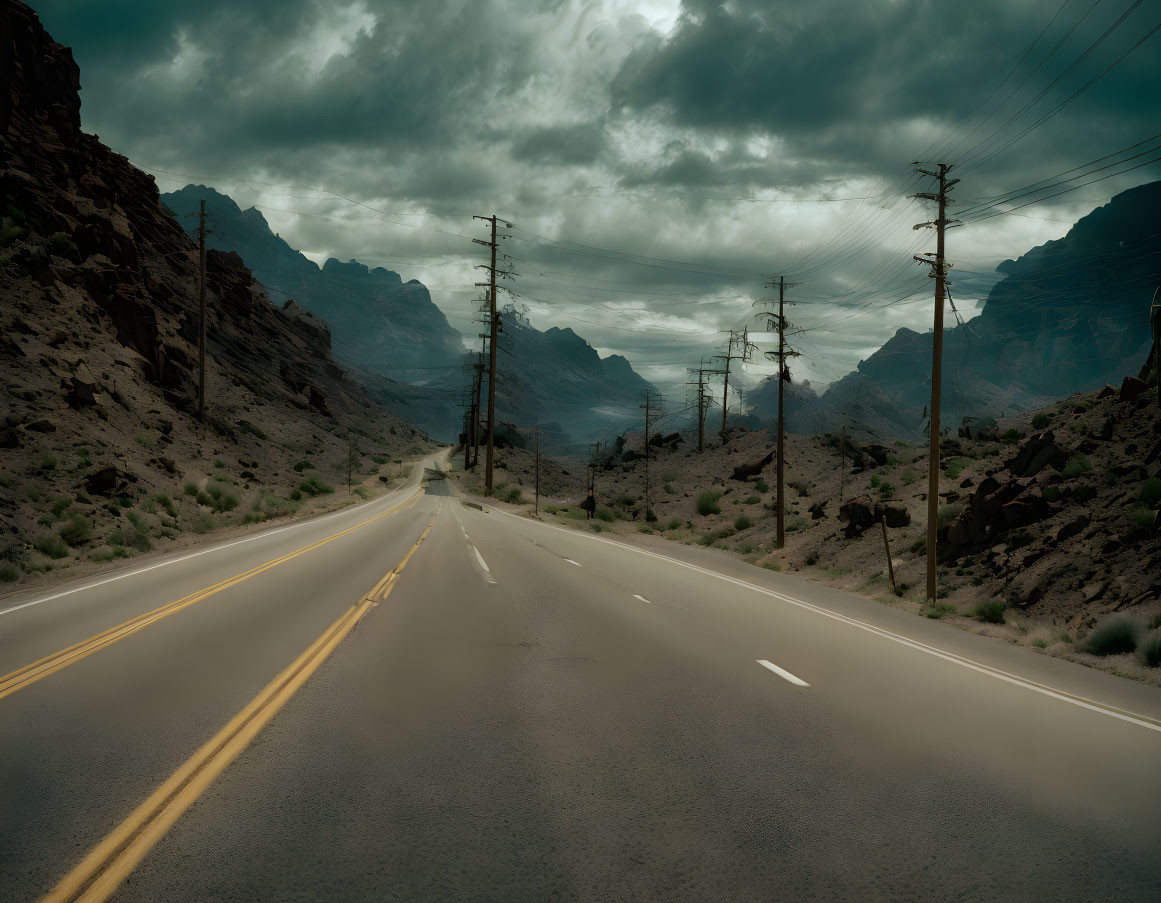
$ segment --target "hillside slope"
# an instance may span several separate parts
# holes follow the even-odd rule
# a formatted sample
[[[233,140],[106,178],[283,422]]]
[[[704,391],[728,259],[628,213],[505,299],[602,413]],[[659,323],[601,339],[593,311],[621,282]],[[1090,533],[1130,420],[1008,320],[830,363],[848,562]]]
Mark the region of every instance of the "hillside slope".
[[[207,415],[204,424],[195,419],[198,323],[198,250],[162,206],[153,180],[80,129],[79,72],[68,49],[52,41],[30,8],[14,0],[0,2],[0,62],[7,87],[0,105],[0,189],[5,197],[0,242],[0,396],[4,413],[0,429],[0,579],[7,582],[89,558],[106,559],[134,553],[194,532],[291,513],[347,473],[348,444],[385,462],[430,444],[426,437],[373,404],[330,358],[328,326],[293,304],[281,309],[270,304],[236,254],[208,253]],[[357,483],[369,477],[367,457],[357,457]]]

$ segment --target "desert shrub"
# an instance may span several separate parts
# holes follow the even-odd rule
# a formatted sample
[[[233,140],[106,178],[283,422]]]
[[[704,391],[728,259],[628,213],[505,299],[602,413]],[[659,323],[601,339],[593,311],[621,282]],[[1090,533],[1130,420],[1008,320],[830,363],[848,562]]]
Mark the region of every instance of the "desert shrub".
[[[927,541],[925,537],[921,537],[914,542],[908,547],[908,551],[917,555],[926,553]]]
[[[796,490],[801,498],[809,495],[809,484],[804,481],[789,481],[787,485]]]
[[[716,530],[710,531],[703,535],[698,540],[699,544],[705,546],[709,546],[721,540],[733,536],[736,532],[734,528],[727,526]]]
[[[749,505],[758,504],[762,501],[759,495],[753,495],[746,498],[742,503]]]
[[[590,524],[590,526],[593,531],[598,533],[603,532],[610,530],[608,526],[602,523],[596,522],[595,521]]]
[[[145,434],[141,434],[135,437],[135,442],[145,448],[153,448],[156,444],[156,439],[149,435]]]
[[[672,486],[670,482],[665,482],[663,486],[664,491],[668,494],[676,494],[677,489],[676,491]]]
[[[670,520],[666,528],[671,531],[679,529],[681,526],[681,521],[675,518]]]
[[[225,462],[220,459],[215,459],[213,463],[213,467],[217,469],[224,469],[226,465]]]
[[[501,496],[501,500],[506,502],[515,504],[520,502],[522,498],[522,493],[520,487],[511,487]]]
[[[10,488],[14,485],[15,481],[11,475],[4,472],[0,472],[0,488]]]
[[[369,499],[371,496],[371,492],[367,487],[361,486],[356,486],[353,490],[354,494],[365,500]]]
[[[551,514],[555,514],[558,510],[556,506],[552,506],[550,505],[545,508],[546,513]]]
[[[1151,508],[1161,500],[1161,478],[1155,477],[1149,477],[1143,484],[1137,499],[1138,503],[1147,508]]]
[[[298,488],[301,493],[313,497],[324,494],[329,494],[334,492],[334,487],[320,480],[314,476],[310,476],[299,484]]]
[[[1137,647],[1138,660],[1147,667],[1161,667],[1161,631],[1154,630],[1141,639]]]
[[[1038,430],[1042,430],[1048,427],[1050,423],[1050,419],[1047,414],[1040,412],[1034,416],[1031,423],[1033,428]]]
[[[154,496],[155,502],[159,505],[173,518],[177,518],[177,511],[174,503],[171,497],[166,493],[160,493]]]
[[[302,459],[294,465],[294,470],[299,473],[303,472],[305,470],[314,468],[313,464],[310,460]]]
[[[781,563],[774,561],[766,561],[761,563],[761,566],[766,569],[773,571],[782,571]]]
[[[972,616],[983,622],[999,624],[1005,621],[1005,611],[1006,607],[1005,603],[999,600],[990,600],[979,603],[972,611]]]
[[[937,514],[938,524],[941,527],[946,526],[960,514],[962,510],[962,505],[956,504],[948,504],[939,507]]]
[[[199,494],[198,487],[193,483],[186,483],[183,488],[184,495],[195,497]]]
[[[904,486],[908,486],[916,482],[919,478],[917,472],[912,468],[908,468],[901,476],[901,480]]]
[[[1043,498],[1049,502],[1057,502],[1060,498],[1060,492],[1058,488],[1049,486],[1044,488],[1042,491]]]
[[[818,560],[818,556],[816,552],[811,552],[806,556],[805,561],[806,566],[813,566],[817,564]]]
[[[1068,460],[1062,472],[1063,476],[1067,478],[1074,478],[1091,470],[1092,466],[1090,460],[1086,455],[1079,453],[1074,453]]]
[[[294,489],[289,495],[290,500],[294,502],[300,502],[302,498],[302,493],[299,489]]]
[[[1155,516],[1152,511],[1143,509],[1134,509],[1129,514],[1130,518],[1136,527],[1146,529],[1151,529],[1155,522]]]
[[[734,528],[739,531],[745,530],[752,526],[752,520],[744,514],[739,514],[734,521]]]
[[[880,483],[879,490],[880,496],[885,499],[892,498],[895,492],[895,487],[888,481],[885,480]]]
[[[46,556],[54,560],[63,558],[68,555],[68,549],[64,541],[57,535],[44,533],[37,536],[33,542],[34,548]]]
[[[1017,531],[1009,535],[1007,540],[1010,550],[1016,550],[1031,544],[1034,540],[1034,537],[1026,531]]]
[[[79,546],[91,540],[93,533],[91,520],[78,515],[72,517],[58,528],[58,535],[70,546]]]
[[[881,482],[881,478],[878,474],[874,474],[871,478],[869,484],[871,488],[877,488]]]
[[[409,446],[406,450],[406,454],[411,456],[420,455],[422,452],[422,448],[418,445],[413,444]]]
[[[770,489],[766,481],[759,479],[755,484],[755,489],[760,493],[765,493]]]
[[[0,583],[9,583],[17,581],[21,575],[20,570],[13,565],[8,563],[2,563],[0,566]]]
[[[696,510],[699,515],[719,514],[721,509],[718,503],[721,497],[721,493],[717,491],[707,491],[698,495],[696,502]]]
[[[1096,624],[1080,647],[1082,651],[1101,656],[1131,652],[1136,649],[1142,632],[1142,623],[1135,618],[1125,615],[1115,614],[1104,618]]]
[[[969,462],[967,458],[956,458],[949,461],[944,465],[944,469],[949,479],[956,479]]]
[[[806,528],[806,523],[802,518],[794,517],[786,524],[785,528],[787,533],[800,531]]]
[[[211,514],[203,512],[195,518],[192,525],[192,529],[195,533],[204,534],[213,530],[215,526],[214,518]]]
[[[39,467],[43,470],[51,470],[56,468],[58,461],[56,457],[47,453],[41,456]]]
[[[624,507],[631,507],[636,503],[636,499],[634,496],[627,494],[623,494],[614,499],[614,504]]]
[[[945,603],[936,603],[922,606],[920,612],[923,616],[932,619],[940,619],[948,615],[957,613],[955,606]],[[1000,617],[1002,623],[1003,616],[1001,610]]]
[[[637,525],[637,532],[642,533],[651,534],[653,530],[652,526],[647,523]]]
[[[60,518],[71,505],[73,500],[69,497],[61,497],[54,502],[51,507],[52,514],[56,517]]]
[[[1001,436],[1002,441],[1008,445],[1013,445],[1025,438],[1026,434],[1012,427]]]
[[[377,465],[382,466],[388,463],[388,457],[381,455],[371,455],[370,460]]]
[[[611,523],[616,519],[614,514],[611,510],[604,508],[600,508],[595,513],[595,517],[607,523]]]

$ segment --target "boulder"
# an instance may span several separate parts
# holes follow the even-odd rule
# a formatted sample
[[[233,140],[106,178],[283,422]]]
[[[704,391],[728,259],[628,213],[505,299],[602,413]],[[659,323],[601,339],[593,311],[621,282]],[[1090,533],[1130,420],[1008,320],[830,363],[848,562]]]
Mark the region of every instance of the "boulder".
[[[1119,401],[1125,401],[1132,400],[1147,391],[1148,385],[1144,380],[1131,376],[1126,376],[1123,381],[1119,391]]]
[[[820,501],[810,506],[809,511],[812,520],[826,519],[827,515],[825,512],[825,502]]]
[[[86,491],[92,495],[108,495],[125,489],[134,478],[129,474],[120,470],[114,466],[107,466],[90,473],[85,479]]]
[[[905,508],[898,506],[891,506],[880,502],[875,505],[874,510],[874,516],[876,520],[886,519],[886,523],[889,528],[897,528],[909,526],[911,522],[911,517],[909,513]]]
[[[839,513],[839,519],[846,522],[844,533],[847,538],[854,538],[861,535],[864,531],[876,523],[876,519],[869,496],[860,496],[847,501],[840,506]]]
[[[97,395],[100,389],[97,383],[84,378],[79,375],[75,374],[69,377],[62,378],[60,384],[65,396],[66,401],[70,407],[76,408],[93,406],[97,404]]]
[[[738,481],[745,481],[751,477],[759,475],[773,460],[776,452],[772,450],[769,454],[759,461],[748,464],[737,465],[734,469],[730,479]]]
[[[1055,511],[1039,492],[1030,492],[1001,506],[1001,514],[1005,526],[1009,528],[1022,527],[1045,520]]]
[[[1015,477],[1033,477],[1051,462],[1062,454],[1062,450],[1056,445],[1053,431],[1049,430],[1029,437],[1021,446],[1015,457],[1007,466]]]
[[[0,431],[0,449],[15,449],[21,447],[21,440],[19,432],[13,429],[4,429]]]
[[[43,419],[26,424],[26,429],[36,432],[45,433],[56,432],[56,426],[53,422]]]
[[[1097,394],[1097,398],[1100,399],[1111,397],[1117,394],[1117,388],[1106,383]]]

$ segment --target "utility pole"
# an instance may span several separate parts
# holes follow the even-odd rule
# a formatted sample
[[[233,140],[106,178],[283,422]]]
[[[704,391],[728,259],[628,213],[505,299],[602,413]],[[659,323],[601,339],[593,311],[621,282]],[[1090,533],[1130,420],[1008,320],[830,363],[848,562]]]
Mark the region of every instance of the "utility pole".
[[[536,429],[536,442],[535,446],[536,450],[535,465],[535,494],[534,513],[538,518],[539,494],[540,454],[540,430],[539,423],[537,420]]]
[[[650,483],[649,476],[650,454],[650,443],[649,445],[651,423],[650,425],[651,404],[648,389],[645,395],[645,404],[638,406],[645,411],[645,490],[644,494],[645,506],[645,510],[644,514],[646,522],[649,522],[651,513],[649,501],[649,493]]]
[[[474,216],[474,218],[490,222],[491,230],[490,240],[473,239],[473,242],[490,247],[489,283],[477,283],[488,287],[489,342],[489,365],[488,420],[486,448],[485,497],[491,497],[493,486],[494,443],[495,396],[497,361],[497,345],[498,323],[496,299],[497,218],[494,214],[490,217]]]
[[[740,331],[730,330],[726,355],[715,355],[715,358],[724,360],[723,403],[721,437],[723,445],[727,442],[727,423],[729,380],[730,365],[733,360],[747,362],[756,346],[748,340],[748,328]]]
[[[1154,373],[1159,407],[1161,407],[1161,299],[1161,285],[1155,289],[1150,310],[1150,319],[1152,327],[1153,341]]]
[[[783,549],[785,541],[785,479],[784,384],[790,380],[787,358],[800,354],[788,348],[786,342],[786,333],[787,323],[784,312],[786,302],[785,289],[789,286],[793,287],[801,283],[786,283],[783,275],[779,276],[777,282],[771,281],[766,284],[768,288],[778,287],[778,311],[775,324],[778,334],[778,351],[769,351],[764,354],[769,359],[778,363],[778,400],[776,453],[777,457],[776,476],[777,515],[776,520],[776,548]],[[760,303],[773,304],[772,299],[763,299]]]
[[[938,180],[938,193],[918,193],[911,196],[937,202],[937,219],[933,222],[919,224],[915,228],[935,228],[937,236],[937,247],[934,257],[929,254],[913,257],[916,261],[932,267],[931,275],[935,280],[932,373],[932,388],[930,414],[929,466],[926,597],[929,604],[934,604],[937,598],[936,553],[938,522],[940,454],[940,415],[944,303],[948,266],[945,255],[945,234],[947,227],[959,224],[947,219],[948,191],[960,180],[947,178],[953,164],[939,163],[937,172],[919,167],[918,171]]]
[[[205,216],[206,218],[205,199],[200,200],[199,219],[199,315],[200,319],[199,338],[199,380],[197,400],[197,417],[199,421],[204,421],[205,408],[205,361],[207,330],[206,271]]]
[[[353,435],[349,435],[348,460],[348,495],[352,494],[353,460],[353,454],[354,450],[353,441]]]
[[[481,401],[484,363],[483,362],[484,352],[482,347],[475,365],[475,395],[473,407],[473,413],[474,417],[472,439],[473,450],[472,463],[473,468],[478,465],[479,449],[479,437],[481,416]],[[481,336],[484,340],[486,346],[486,336]]]
[[[697,379],[686,383],[690,386],[696,386],[697,396],[696,400],[698,437],[697,452],[702,453],[704,449],[704,428],[707,411],[712,398],[706,391],[706,382],[705,378],[707,374],[719,372],[708,368],[703,358],[700,366],[696,368],[689,368],[688,372],[690,376],[696,375]]]
[[[845,479],[846,441],[846,427],[844,422],[841,429],[840,448],[841,461],[840,468],[839,504],[841,508],[843,500],[843,490]]]

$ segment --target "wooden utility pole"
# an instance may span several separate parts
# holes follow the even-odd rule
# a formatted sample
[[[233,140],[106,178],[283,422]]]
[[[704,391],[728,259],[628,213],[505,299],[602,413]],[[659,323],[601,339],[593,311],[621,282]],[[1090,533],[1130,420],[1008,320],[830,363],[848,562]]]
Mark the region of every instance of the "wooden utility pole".
[[[205,365],[207,329],[206,272],[205,216],[206,218],[205,199],[200,201],[199,218],[199,313],[200,322],[199,331],[199,379],[197,401],[197,419],[204,422],[205,406]]]
[[[540,463],[540,429],[538,421],[536,425],[535,462],[535,494],[534,513],[538,518],[539,502],[539,485]]]
[[[703,358],[700,366],[695,368],[688,368],[688,374],[692,377],[697,377],[687,382],[687,386],[696,387],[697,427],[698,440],[697,445],[697,452],[702,453],[704,449],[704,428],[706,415],[710,398],[706,391],[706,374],[714,372],[707,367]]]
[[[727,420],[730,365],[733,360],[747,362],[755,346],[748,340],[748,328],[740,331],[731,330],[729,335],[726,355],[714,355],[718,359],[725,360],[724,368],[722,372],[724,376],[723,390],[721,438],[723,445],[727,442]]]
[[[944,305],[948,268],[945,255],[945,233],[947,228],[955,223],[947,219],[948,192],[959,180],[946,177],[954,165],[940,162],[936,172],[919,167],[919,172],[938,180],[938,193],[918,193],[911,196],[937,202],[937,213],[935,222],[919,224],[916,228],[935,228],[937,236],[937,248],[933,259],[931,255],[915,256],[915,260],[932,267],[931,275],[935,280],[932,374],[932,387],[930,416],[927,554],[927,574],[926,597],[929,604],[937,600],[936,549],[938,526],[940,454],[940,416]]]
[[[777,501],[776,524],[776,548],[783,549],[785,541],[785,441],[784,418],[784,384],[790,380],[787,358],[800,354],[788,348],[786,341],[787,322],[784,311],[787,300],[785,296],[785,289],[801,283],[786,283],[783,275],[779,276],[776,282],[772,280],[766,284],[768,288],[778,287],[778,312],[775,319],[771,317],[768,322],[776,326],[778,334],[778,347],[776,351],[765,352],[767,358],[778,363],[778,393],[776,455],[777,459],[776,472],[776,495]],[[773,299],[764,299],[758,303],[773,304]]]
[[[886,559],[890,585],[892,593],[897,593],[894,573],[889,544],[888,533],[885,515],[881,515],[880,521],[881,525]]]
[[[839,502],[840,508],[843,501],[843,491],[845,479],[846,441],[846,428],[844,423],[841,429],[840,448],[840,454],[841,458],[840,471]]]
[[[489,247],[491,254],[488,283],[477,283],[488,287],[489,344],[489,364],[488,419],[486,448],[485,497],[491,497],[493,488],[495,397],[497,362],[497,345],[498,323],[496,300],[497,218],[494,214],[490,217],[478,216],[473,218],[490,222],[491,230],[490,240],[473,239],[474,242]]]
[[[478,466],[479,448],[479,438],[481,415],[482,387],[483,377],[483,363],[484,351],[481,349],[475,368],[475,395],[473,407],[474,420],[473,424],[472,443],[473,447],[472,466]]]
[[[1153,367],[1159,408],[1161,408],[1161,286],[1155,289],[1150,310],[1150,319],[1152,327],[1154,367]]]
[[[349,436],[348,459],[348,495],[352,494],[353,463],[354,455],[353,436]]]
[[[651,399],[648,391],[645,392],[645,405],[638,406],[645,411],[645,478],[644,491],[645,508],[644,515],[646,522],[650,521],[650,502],[649,498],[650,482],[649,476],[650,466],[650,435],[651,423],[650,419],[651,409]]]

